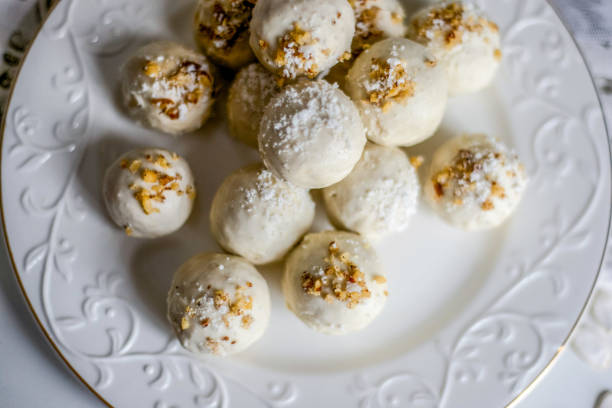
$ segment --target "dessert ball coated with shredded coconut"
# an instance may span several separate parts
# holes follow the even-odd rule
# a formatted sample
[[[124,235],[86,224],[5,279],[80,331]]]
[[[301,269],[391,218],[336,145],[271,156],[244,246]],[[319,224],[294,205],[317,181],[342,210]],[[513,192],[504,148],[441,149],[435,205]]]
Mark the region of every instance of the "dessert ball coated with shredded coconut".
[[[366,240],[357,234],[338,231],[327,231],[306,235],[300,243],[290,254],[287,259],[282,279],[282,288],[287,307],[310,328],[325,334],[339,335],[363,329],[371,323],[381,312],[386,302],[387,294],[387,282],[374,250]]]
[[[442,120],[446,107],[448,96],[447,82],[444,70],[436,64],[435,58],[421,45],[410,40],[402,38],[390,38],[374,44],[360,55],[348,73],[345,88],[359,109],[369,140],[379,144],[389,146],[410,146],[423,141],[433,134]]]
[[[499,225],[513,213],[520,201],[527,182],[525,171],[517,156],[500,142],[486,135],[475,134],[461,136],[448,141],[435,152],[431,165],[430,172],[425,184],[425,194],[428,202],[437,213],[451,224],[466,230],[479,230],[492,228]]]
[[[196,130],[202,126],[208,117],[213,103],[213,96],[214,81],[210,64],[204,56],[173,42],[162,41],[148,44],[135,53],[123,67],[123,79],[122,88],[124,100],[129,112],[142,123],[170,134],[177,135]]]
[[[311,227],[315,213],[315,204],[307,190],[293,185],[275,176],[260,163],[242,168],[228,176],[218,190],[213,199],[210,215],[211,230],[218,243],[227,251],[240,255],[255,264],[263,264],[280,260],[289,250]]]
[[[306,188],[322,188],[338,182],[348,175],[361,156],[366,141],[365,132],[356,107],[348,97],[334,85],[322,80],[316,81],[304,80],[296,84],[287,86],[275,97],[269,103],[260,125],[259,138],[259,147],[264,163],[273,173],[295,185]]]
[[[270,316],[270,295],[266,281],[252,265],[240,257],[214,253],[204,253],[192,257],[179,268],[174,275],[167,299],[167,317],[183,347],[192,352],[206,355],[210,354],[222,356],[237,353],[249,347],[263,335],[268,325]]]
[[[202,51],[211,58],[214,62],[232,69],[237,69],[251,61],[255,58],[249,44],[249,25],[256,0],[199,0],[196,7],[193,25],[195,41]]]
[[[498,26],[473,4],[459,1],[447,1],[427,7],[418,12],[411,18],[408,28],[408,37],[426,46],[438,60],[447,72],[449,83],[449,91],[451,95],[470,93],[480,90],[488,85],[492,80],[500,64],[502,53],[500,49],[500,39]]]
[[[328,214],[334,223],[343,229],[351,230],[373,238],[379,237],[387,233],[400,231],[406,228],[412,216],[416,212],[420,187],[417,173],[415,168],[403,151],[394,147],[386,147],[368,143],[365,148],[362,157],[353,170],[347,177],[338,183],[324,189],[323,195]]]
[[[279,91],[275,80],[275,76],[258,63],[253,63],[243,68],[236,76],[230,88],[227,104],[227,112],[228,122],[231,134],[239,140],[253,147],[257,147],[257,140],[261,119],[264,113],[265,108],[272,97],[276,95]]]
[[[196,193],[193,176],[188,163],[176,154],[162,149],[152,148],[128,152],[116,160],[106,171],[103,187],[103,196],[109,215],[116,224],[125,230],[126,234],[135,237],[154,238],[169,234],[179,229],[187,220],[191,212]]]
[[[355,29],[355,20],[353,11],[347,0],[259,0],[254,8],[250,29],[250,45],[258,59],[265,67],[284,78],[291,79],[300,76],[314,77],[330,68],[343,58],[350,56],[351,43]]]

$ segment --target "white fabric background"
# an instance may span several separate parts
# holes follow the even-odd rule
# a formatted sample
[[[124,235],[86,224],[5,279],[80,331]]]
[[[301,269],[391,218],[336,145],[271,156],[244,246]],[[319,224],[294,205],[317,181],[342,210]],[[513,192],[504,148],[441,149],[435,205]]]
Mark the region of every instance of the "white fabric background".
[[[0,408],[46,407],[104,407],[67,369],[44,338],[27,308],[9,266],[5,251],[1,247],[0,252]],[[612,357],[612,245],[609,245],[608,256],[597,290],[600,295],[586,314],[582,327],[577,332],[570,347],[565,350],[539,383],[517,404],[517,408],[566,408],[594,407],[599,395],[612,386],[612,371],[609,367]],[[563,16],[576,37],[589,62],[601,93],[608,122],[612,125],[612,0],[551,0]],[[10,80],[15,74],[17,64],[28,41],[35,31],[51,0],[0,0],[0,102],[0,113],[3,108]]]

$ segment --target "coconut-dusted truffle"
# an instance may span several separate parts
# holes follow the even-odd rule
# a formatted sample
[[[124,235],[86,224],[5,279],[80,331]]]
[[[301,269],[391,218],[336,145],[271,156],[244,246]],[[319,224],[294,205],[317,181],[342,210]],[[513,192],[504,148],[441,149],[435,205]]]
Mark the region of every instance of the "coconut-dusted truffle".
[[[468,230],[479,230],[491,228],[500,224],[510,216],[519,204],[527,181],[524,169],[517,156],[500,142],[486,135],[477,134],[461,136],[448,141],[437,150],[433,157],[430,172],[425,185],[426,198],[434,210],[452,225]]]
[[[253,147],[257,147],[257,138],[259,131],[259,126],[265,109],[271,98],[277,94],[279,90],[276,84],[275,76],[264,68],[261,64],[253,63],[243,68],[236,76],[231,86],[227,103],[227,111],[229,126],[231,134],[239,140]]]
[[[387,233],[400,231],[406,228],[412,216],[416,211],[420,187],[416,170],[407,157],[400,149],[393,147],[386,147],[368,143],[359,162],[348,176],[338,183],[324,189],[323,194],[328,214],[335,224],[344,229],[352,230],[371,237],[379,237]],[[420,158],[413,158],[414,164],[420,164]]]
[[[203,52],[207,54],[214,62],[233,69],[237,69],[253,60],[254,56],[249,44],[249,25],[256,0],[199,0],[197,4],[194,19],[194,39]]]
[[[361,236],[352,233],[336,231],[327,231],[307,235],[297,247],[288,256],[282,280],[282,288],[288,308],[310,328],[326,334],[344,334],[365,328],[383,309],[387,295],[387,285],[385,275],[382,271],[373,248]]]
[[[447,72],[449,83],[449,91],[451,95],[463,94],[477,91],[487,86],[492,80],[499,66],[502,55],[500,48],[500,39],[498,26],[473,4],[459,1],[447,1],[427,7],[415,14],[411,19],[408,29],[408,37],[425,45],[439,61]]]
[[[142,123],[167,133],[177,135],[196,130],[202,126],[208,117],[213,103],[213,77],[210,64],[204,56],[173,42],[162,41],[149,44],[140,49],[124,66],[122,89],[125,103],[130,113]]]
[[[186,349],[194,353],[211,354],[222,356],[232,354],[245,350],[263,335],[269,323],[270,311],[270,295],[266,281],[252,265],[240,257],[213,253],[203,253],[188,260],[175,273],[167,299],[167,316],[179,340]]]
[[[117,225],[124,229],[127,235],[136,237],[153,238],[169,234],[179,229],[188,218],[191,212],[196,193],[192,174],[187,162],[176,154],[162,149],[151,148],[126,153],[114,162],[105,173],[103,192],[104,200],[110,216]]]
[[[317,81],[304,80],[296,84],[287,86],[275,97],[271,100],[261,121],[259,136],[259,148],[265,164],[275,174],[293,184],[306,188],[322,188],[338,182],[348,175],[361,156],[366,141],[364,129],[357,110],[352,102],[338,87],[321,80]]]
[[[259,0],[253,11],[251,26],[250,44],[259,61],[271,71],[285,78],[294,78],[298,76],[306,76],[313,78],[321,72],[326,71],[343,58],[350,56],[351,43],[355,29],[355,20],[353,12],[347,0]]]
[[[254,264],[261,264],[280,260],[289,250],[306,232],[312,224],[315,212],[315,204],[307,190],[293,185],[275,176],[260,164],[255,164],[241,169],[229,175],[224,181],[214,197],[210,214],[211,232],[220,245],[228,251],[242,256]]]
[[[377,43],[363,52],[357,59],[349,72],[345,86],[347,91],[359,109],[370,140],[381,145],[394,146],[408,146],[416,144],[431,136],[440,124],[446,108],[448,89],[444,70],[436,64],[436,59],[421,45],[404,38],[390,38]]]

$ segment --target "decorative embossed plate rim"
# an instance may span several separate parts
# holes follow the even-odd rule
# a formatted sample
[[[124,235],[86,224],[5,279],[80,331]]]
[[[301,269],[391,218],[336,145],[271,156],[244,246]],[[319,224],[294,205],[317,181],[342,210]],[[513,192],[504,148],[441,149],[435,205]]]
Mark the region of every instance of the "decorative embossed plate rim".
[[[5,211],[4,200],[2,200],[2,216],[4,236],[6,241],[12,266],[21,289],[27,302],[43,332],[60,356],[80,380],[97,396],[104,402],[110,406],[111,404],[107,401],[80,375],[78,370],[74,368],[63,354],[59,347],[54,341],[52,337],[47,331],[44,325],[38,316],[35,309],[28,296],[27,291],[22,281],[17,264],[14,259],[12,250],[10,244],[9,236],[5,222]],[[553,356],[552,360],[547,363],[543,368],[539,369],[539,373],[536,376],[525,389],[527,389],[534,384],[552,363],[560,351],[565,345],[570,334],[566,334],[558,351]],[[10,104],[19,76],[11,89],[9,104],[2,122],[1,130],[3,141],[3,149],[4,147],[4,135],[6,128],[6,123],[10,113],[14,113],[10,108]],[[513,401],[515,401],[525,394],[523,390],[519,394],[514,397]],[[21,73],[23,65],[29,60],[25,57],[19,72]],[[573,322],[570,333],[574,330],[577,322]],[[584,312],[586,300],[581,309],[580,314]],[[363,400],[360,402],[366,401],[363,406],[369,406],[367,400]],[[593,288],[592,284],[588,296],[592,294]],[[223,398],[219,401],[224,404],[226,402]],[[61,4],[69,2],[68,0],[60,2]],[[598,100],[599,109],[601,110],[601,105]],[[601,259],[598,266],[601,268]],[[385,385],[378,385],[381,388]],[[282,390],[279,390],[282,396]],[[27,49],[29,54],[30,48]]]

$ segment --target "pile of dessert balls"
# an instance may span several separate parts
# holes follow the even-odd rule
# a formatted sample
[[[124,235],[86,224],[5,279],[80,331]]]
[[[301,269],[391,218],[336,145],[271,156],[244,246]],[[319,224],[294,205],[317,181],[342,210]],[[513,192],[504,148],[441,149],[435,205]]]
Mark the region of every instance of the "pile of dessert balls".
[[[227,116],[232,136],[260,150],[262,162],[239,169],[225,179],[213,199],[210,217],[212,235],[229,254],[203,253],[190,259],[176,271],[167,299],[169,320],[184,347],[193,352],[225,355],[242,351],[263,335],[270,318],[270,294],[265,280],[253,266],[285,259],[282,289],[288,308],[308,326],[322,333],[342,334],[365,328],[382,310],[388,294],[386,279],[368,239],[405,229],[416,210],[420,187],[417,171],[423,157],[409,157],[397,146],[412,146],[432,136],[442,120],[449,96],[478,91],[490,83],[501,60],[499,28],[473,5],[459,1],[435,3],[407,19],[398,0],[198,0],[194,21],[195,39],[203,54],[172,42],[157,42],[144,46],[124,65],[123,92],[128,111],[142,124],[176,136],[200,128],[209,116],[217,88],[213,63],[238,71],[228,93]],[[519,202],[526,183],[525,171],[515,154],[500,142],[486,135],[461,135],[443,144],[431,159],[423,193],[432,208],[452,225],[468,230],[494,228],[511,214]],[[195,197],[194,178],[187,162],[176,154],[159,148],[124,153],[105,173],[104,196],[111,218],[132,237],[154,238],[177,231],[189,217]],[[321,189],[328,216],[339,230],[308,234],[316,211],[310,189]]]

